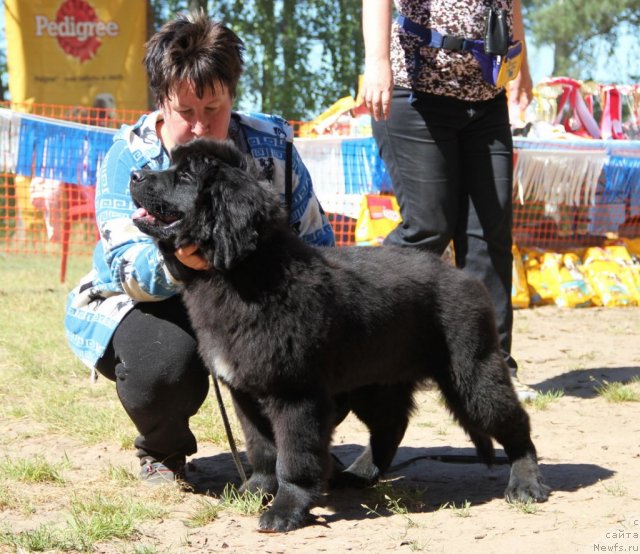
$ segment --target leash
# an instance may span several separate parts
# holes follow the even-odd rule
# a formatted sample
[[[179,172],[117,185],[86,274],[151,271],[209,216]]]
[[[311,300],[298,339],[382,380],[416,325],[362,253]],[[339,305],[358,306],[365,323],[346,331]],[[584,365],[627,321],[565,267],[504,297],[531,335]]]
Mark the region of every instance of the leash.
[[[220,412],[227,437],[228,442],[231,450],[232,457],[239,475],[244,485],[247,481],[247,478],[239,456],[235,441],[233,436],[226,409],[224,405],[217,377],[213,374],[213,379],[216,396]]]
[[[214,372],[212,372],[212,376],[218,405],[233,459],[237,470],[243,484],[247,482],[247,478],[240,459],[229,421],[228,416],[222,397],[218,380]],[[292,140],[285,141],[285,203],[289,218],[291,213],[292,197],[292,187],[293,144]]]

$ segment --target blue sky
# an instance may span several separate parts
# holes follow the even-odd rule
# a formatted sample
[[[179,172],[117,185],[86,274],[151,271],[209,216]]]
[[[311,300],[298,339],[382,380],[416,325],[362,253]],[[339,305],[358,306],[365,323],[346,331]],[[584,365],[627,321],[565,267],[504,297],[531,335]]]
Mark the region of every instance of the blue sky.
[[[604,53],[604,44],[597,51],[597,61],[593,76],[595,81],[602,84],[635,84],[630,81],[631,77],[640,75],[640,60],[637,53],[640,48],[640,38],[623,29],[620,35],[618,45],[612,57]],[[536,48],[534,44],[528,42],[528,59],[533,82],[537,83],[549,77],[553,64],[553,51],[551,47]]]

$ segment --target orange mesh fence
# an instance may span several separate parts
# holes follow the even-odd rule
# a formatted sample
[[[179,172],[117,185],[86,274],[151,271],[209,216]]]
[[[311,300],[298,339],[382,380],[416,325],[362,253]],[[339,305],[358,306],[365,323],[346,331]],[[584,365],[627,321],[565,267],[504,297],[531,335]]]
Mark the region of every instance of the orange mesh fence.
[[[135,122],[144,111],[125,109],[111,107],[96,107],[76,106],[53,104],[0,101],[0,107],[20,113],[24,113],[61,120],[67,122],[94,125],[117,129],[123,124]]]
[[[100,153],[96,151],[96,138],[101,137],[99,149],[105,150],[112,139],[113,132],[123,124],[135,121],[143,112],[123,109],[44,104],[0,102],[0,233],[0,252],[60,256],[61,280],[65,279],[67,258],[71,255],[88,256],[92,251],[97,239],[93,202],[95,190],[95,166]],[[68,180],[58,177],[69,174]]]
[[[96,240],[93,205],[96,166],[111,140],[114,129],[137,120],[141,112],[111,108],[91,108],[43,104],[19,105],[2,102],[0,124],[0,252],[58,256],[61,264],[61,280],[65,278],[66,259],[70,256],[90,256]],[[517,246],[553,249],[600,244],[608,237],[640,238],[640,144],[636,141],[618,141],[622,146],[615,147],[595,140],[586,151],[584,146],[539,144],[516,141],[513,229]],[[339,245],[356,243],[356,224],[361,215],[363,196],[370,194],[390,194],[390,184],[371,137],[320,137],[311,139],[297,137],[296,146],[311,174],[317,194],[333,225]],[[68,138],[75,133],[80,137],[77,145]],[[45,116],[35,118],[25,126],[27,116]],[[294,122],[294,129],[299,129],[299,122]]]

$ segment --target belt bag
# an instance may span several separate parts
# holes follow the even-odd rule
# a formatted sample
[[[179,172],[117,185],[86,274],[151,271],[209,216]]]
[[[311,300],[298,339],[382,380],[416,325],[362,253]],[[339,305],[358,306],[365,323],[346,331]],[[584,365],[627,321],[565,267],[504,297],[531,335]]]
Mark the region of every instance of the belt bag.
[[[434,30],[416,23],[402,15],[397,18],[398,25],[406,31],[419,37],[421,40],[417,47],[414,55],[415,59],[415,72],[419,72],[421,63],[420,48],[424,46],[434,48],[439,48],[459,52],[463,51],[470,52],[479,63],[482,73],[483,79],[488,83],[499,88],[503,87],[518,75],[521,66],[523,53],[523,45],[521,41],[511,41],[508,46],[504,55],[486,53],[484,40],[477,40],[448,35],[443,35]]]
[[[508,48],[504,56],[488,54],[483,50],[478,49],[470,50],[480,65],[483,77],[485,81],[499,88],[505,87],[507,83],[518,75],[521,66],[523,53],[523,47],[522,42],[518,40],[511,43]]]

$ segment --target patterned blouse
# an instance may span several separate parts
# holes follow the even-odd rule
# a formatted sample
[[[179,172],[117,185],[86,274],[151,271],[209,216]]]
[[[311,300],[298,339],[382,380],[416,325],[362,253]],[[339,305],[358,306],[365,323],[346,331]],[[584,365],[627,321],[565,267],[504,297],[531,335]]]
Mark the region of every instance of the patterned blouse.
[[[466,51],[460,52],[424,47],[420,51],[421,62],[418,75],[414,76],[415,64],[414,52],[419,39],[414,35],[405,31],[395,21],[392,28],[391,47],[391,60],[395,86],[433,94],[449,96],[468,101],[490,100],[502,90],[487,83],[482,76],[479,64],[471,52]],[[491,6],[497,9],[506,9],[509,14],[509,29],[512,34],[512,0],[393,0],[398,13],[419,24],[445,35],[452,35],[469,39],[483,39],[486,14]]]

